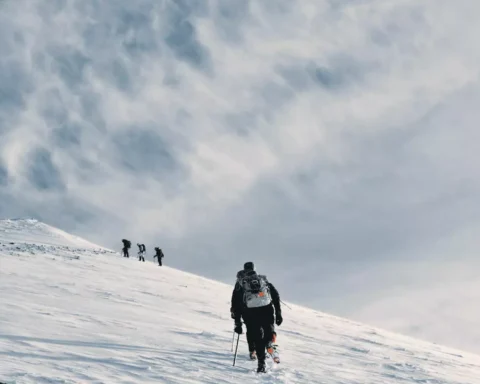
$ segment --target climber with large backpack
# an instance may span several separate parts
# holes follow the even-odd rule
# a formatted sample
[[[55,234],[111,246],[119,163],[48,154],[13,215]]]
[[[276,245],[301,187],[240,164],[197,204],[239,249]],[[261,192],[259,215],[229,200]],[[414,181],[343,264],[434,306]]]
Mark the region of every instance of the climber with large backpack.
[[[139,248],[138,257],[139,255],[139,261],[141,261],[145,262],[145,258],[144,257],[146,250],[146,248],[144,244],[137,243],[137,245]]]
[[[234,306],[235,306],[235,302],[237,295],[236,296],[237,291],[241,289],[241,284],[240,286],[242,280],[245,275],[245,270],[241,270],[237,272],[235,287],[232,296],[230,312],[231,312],[231,318],[234,319],[236,318],[236,314]],[[253,339],[252,335],[247,328],[246,336],[248,347],[249,352],[249,356],[252,361],[257,359],[255,347],[255,343]],[[240,316],[241,318],[241,313]]]
[[[158,258],[158,265],[161,266],[162,266],[162,260],[164,256],[163,250],[158,247],[156,247],[154,248],[156,253],[153,258]]]
[[[242,318],[250,335],[254,341],[258,362],[257,372],[266,372],[266,367],[265,360],[267,351],[276,364],[280,362],[279,355],[275,343],[276,339],[275,324],[279,326],[282,324],[283,320],[281,313],[280,298],[279,294],[275,287],[268,281],[266,276],[257,274],[253,262],[248,262],[244,264],[244,275],[240,278],[235,287],[232,296],[232,317],[234,317],[235,325],[234,331],[238,334],[243,334]]]
[[[129,248],[131,248],[131,243],[130,241],[126,239],[122,239],[123,246],[122,250],[123,254],[123,256],[128,258],[129,256]]]

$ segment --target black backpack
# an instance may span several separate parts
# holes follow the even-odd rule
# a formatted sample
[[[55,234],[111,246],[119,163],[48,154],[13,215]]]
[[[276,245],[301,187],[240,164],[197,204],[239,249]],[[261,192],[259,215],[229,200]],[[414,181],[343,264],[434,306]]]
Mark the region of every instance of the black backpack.
[[[131,242],[128,240],[124,239],[121,241],[125,244],[124,245],[127,249],[131,248]]]

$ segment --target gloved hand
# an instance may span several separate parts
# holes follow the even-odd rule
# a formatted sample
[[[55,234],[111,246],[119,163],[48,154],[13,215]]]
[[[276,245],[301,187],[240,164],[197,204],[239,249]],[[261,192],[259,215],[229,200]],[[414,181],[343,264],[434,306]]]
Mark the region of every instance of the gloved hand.
[[[236,323],[234,329],[235,333],[239,334],[239,335],[243,333],[243,331],[242,324],[240,323]]]
[[[283,321],[283,316],[282,318],[281,312],[277,312],[279,313],[276,313],[276,325],[279,326],[281,325]]]

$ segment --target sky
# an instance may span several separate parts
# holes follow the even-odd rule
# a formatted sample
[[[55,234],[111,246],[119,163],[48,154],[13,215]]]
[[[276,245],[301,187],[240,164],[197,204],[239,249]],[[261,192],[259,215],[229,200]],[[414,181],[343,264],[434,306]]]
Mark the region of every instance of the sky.
[[[122,237],[164,249],[169,265],[230,283],[245,261],[253,261],[279,289],[282,297],[300,304],[457,347],[478,350],[480,310],[472,307],[476,295],[480,220],[479,118],[480,88],[479,3],[469,0],[337,0],[272,1],[222,0],[149,0],[104,2],[93,0],[2,0],[0,8],[0,217],[33,217],[119,251]]]

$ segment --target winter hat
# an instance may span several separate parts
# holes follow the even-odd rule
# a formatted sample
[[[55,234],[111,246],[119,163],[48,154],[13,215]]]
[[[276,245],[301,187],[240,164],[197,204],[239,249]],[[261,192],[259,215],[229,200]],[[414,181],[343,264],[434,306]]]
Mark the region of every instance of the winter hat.
[[[247,271],[253,271],[255,270],[254,263],[252,262],[246,262],[244,265],[244,270]]]

